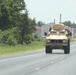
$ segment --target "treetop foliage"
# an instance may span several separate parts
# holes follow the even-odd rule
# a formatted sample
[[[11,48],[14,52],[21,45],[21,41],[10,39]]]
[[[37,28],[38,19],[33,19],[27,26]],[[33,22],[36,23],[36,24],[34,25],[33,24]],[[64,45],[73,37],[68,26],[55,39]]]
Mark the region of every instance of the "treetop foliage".
[[[3,37],[1,38],[3,39],[4,35],[8,38],[6,38],[6,40],[4,40],[5,41],[8,40],[9,42],[8,37],[9,38],[12,40],[10,36],[7,35],[10,33],[8,33],[10,29],[11,34],[12,38],[16,38],[13,40],[17,39],[15,40],[19,42],[20,39],[20,43],[23,44],[24,42],[25,37],[27,40],[26,35],[30,34],[29,35],[33,34],[32,33],[35,29],[36,22],[35,19],[31,19],[28,14],[28,9],[27,11],[26,5],[24,1],[25,0],[0,0],[0,27],[1,33],[5,34],[1,36]],[[12,29],[16,28],[14,29],[17,29],[12,31],[14,32],[11,32]],[[21,12],[25,11],[24,12],[24,13]]]
[[[66,21],[62,23],[65,24],[67,26],[74,28],[76,28],[76,23],[73,22],[73,23],[70,21]]]

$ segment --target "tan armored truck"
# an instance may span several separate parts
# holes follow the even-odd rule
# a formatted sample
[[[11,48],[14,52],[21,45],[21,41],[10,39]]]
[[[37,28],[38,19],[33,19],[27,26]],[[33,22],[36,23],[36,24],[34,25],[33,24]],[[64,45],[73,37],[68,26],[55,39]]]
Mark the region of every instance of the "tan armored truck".
[[[54,24],[52,28],[50,28],[48,35],[47,34],[46,39],[45,52],[48,53],[52,53],[52,50],[55,49],[63,49],[65,54],[69,54],[70,52],[70,36],[71,34],[67,28],[66,30],[64,24],[55,24],[55,26]]]

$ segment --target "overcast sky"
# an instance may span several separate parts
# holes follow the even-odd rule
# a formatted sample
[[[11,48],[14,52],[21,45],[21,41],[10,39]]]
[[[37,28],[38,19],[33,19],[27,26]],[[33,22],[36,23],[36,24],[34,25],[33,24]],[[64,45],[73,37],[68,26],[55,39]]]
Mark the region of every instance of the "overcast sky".
[[[60,17],[59,17],[61,13],[62,15],[62,22],[65,21],[69,21],[70,19],[71,22],[75,22],[76,24],[76,0],[25,0],[27,7],[25,8],[27,8],[29,12],[29,16],[32,18],[34,18],[35,17],[37,21],[41,21],[46,23],[53,22],[54,19],[56,19],[56,23],[57,23],[60,21]]]

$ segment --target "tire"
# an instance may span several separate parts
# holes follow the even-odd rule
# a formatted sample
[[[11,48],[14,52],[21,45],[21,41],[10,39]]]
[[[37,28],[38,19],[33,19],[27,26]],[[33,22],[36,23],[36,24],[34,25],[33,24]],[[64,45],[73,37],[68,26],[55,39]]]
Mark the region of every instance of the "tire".
[[[65,54],[69,54],[70,52],[70,41],[68,41],[68,45],[64,47],[64,52]]]
[[[51,50],[50,46],[46,46],[45,50],[46,48],[45,52],[48,53],[52,53],[52,48]]]

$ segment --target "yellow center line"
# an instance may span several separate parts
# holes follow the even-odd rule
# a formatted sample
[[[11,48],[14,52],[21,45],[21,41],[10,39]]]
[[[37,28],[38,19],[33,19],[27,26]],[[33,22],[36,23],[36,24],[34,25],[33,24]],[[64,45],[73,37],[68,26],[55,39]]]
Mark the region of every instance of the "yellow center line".
[[[51,64],[55,63],[56,62],[52,61]]]
[[[62,60],[65,58],[63,57],[59,58]]]
[[[36,68],[35,69],[35,70],[39,70],[41,68],[38,67]]]

